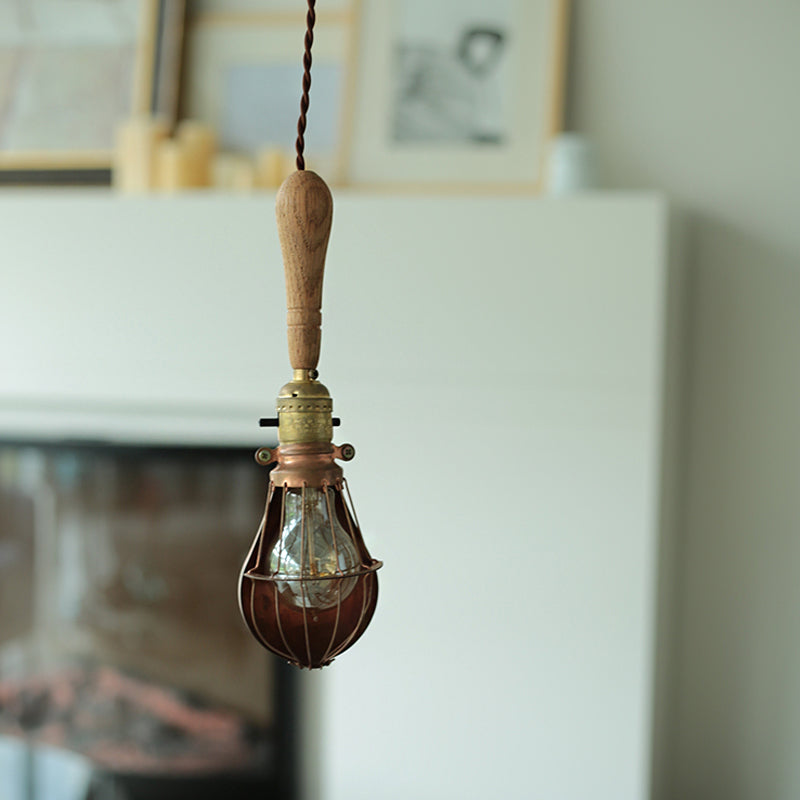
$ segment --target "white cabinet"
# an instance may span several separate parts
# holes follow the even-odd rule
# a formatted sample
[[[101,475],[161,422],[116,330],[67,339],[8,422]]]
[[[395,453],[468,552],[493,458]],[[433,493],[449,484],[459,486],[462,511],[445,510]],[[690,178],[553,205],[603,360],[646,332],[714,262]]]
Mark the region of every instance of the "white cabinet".
[[[651,195],[597,195],[578,199],[392,197],[337,194],[325,289],[321,373],[343,421],[336,440],[354,442],[359,455],[346,469],[370,550],[385,561],[377,616],[361,643],[323,673],[304,677],[309,704],[305,776],[309,792],[327,800],[469,800],[492,797],[552,800],[645,800],[651,767],[656,631],[657,562],[664,488],[662,427],[670,409],[667,375],[670,278],[666,203]],[[110,435],[128,438],[258,443],[257,416],[271,413],[274,395],[290,374],[285,345],[283,280],[271,200],[200,195],[172,198],[112,198],[100,192],[0,195],[0,431],[8,435]]]

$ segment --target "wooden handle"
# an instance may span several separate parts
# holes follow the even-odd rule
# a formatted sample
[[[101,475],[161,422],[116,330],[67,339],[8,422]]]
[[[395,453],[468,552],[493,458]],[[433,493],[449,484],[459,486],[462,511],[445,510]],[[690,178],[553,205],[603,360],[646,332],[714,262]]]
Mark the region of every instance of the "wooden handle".
[[[333,203],[330,191],[325,182],[314,172],[304,170],[295,172],[284,181],[277,194],[276,209],[277,224],[284,262],[287,294],[289,356],[293,369],[316,369],[319,359],[321,336],[321,307],[324,265],[332,222]]]

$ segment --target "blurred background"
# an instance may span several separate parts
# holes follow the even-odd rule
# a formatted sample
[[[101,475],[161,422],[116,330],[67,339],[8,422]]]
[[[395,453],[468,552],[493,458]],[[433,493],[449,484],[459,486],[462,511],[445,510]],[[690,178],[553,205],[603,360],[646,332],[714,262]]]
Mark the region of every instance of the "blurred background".
[[[8,0],[0,5],[0,692],[0,800],[95,800],[173,797],[429,798],[534,797],[552,800],[793,800],[800,795],[799,517],[800,300],[799,5],[792,1],[644,4],[623,0],[390,0],[319,0],[306,155],[335,191],[336,209],[326,285],[322,373],[359,455],[347,468],[368,546],[384,563],[377,616],[362,642],[322,673],[298,675],[260,651],[237,618],[236,576],[263,509],[266,480],[250,453],[270,441],[257,426],[287,376],[280,255],[272,221],[275,189],[293,168],[306,6],[299,0]]]

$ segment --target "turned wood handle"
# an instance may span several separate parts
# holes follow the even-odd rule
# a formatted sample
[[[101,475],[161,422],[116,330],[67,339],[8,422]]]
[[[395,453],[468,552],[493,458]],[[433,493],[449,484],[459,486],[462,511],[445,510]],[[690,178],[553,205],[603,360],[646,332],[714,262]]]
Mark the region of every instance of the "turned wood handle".
[[[319,359],[321,336],[321,308],[324,265],[332,221],[333,206],[331,193],[325,182],[314,172],[304,170],[295,172],[284,181],[277,194],[276,207],[277,224],[284,262],[286,283],[288,339],[290,360],[293,369],[316,369]]]

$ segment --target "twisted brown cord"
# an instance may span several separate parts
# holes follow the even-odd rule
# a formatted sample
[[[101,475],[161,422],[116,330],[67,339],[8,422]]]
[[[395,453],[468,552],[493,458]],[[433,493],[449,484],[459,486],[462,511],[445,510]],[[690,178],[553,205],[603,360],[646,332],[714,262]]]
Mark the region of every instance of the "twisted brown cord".
[[[316,19],[315,8],[316,0],[308,0],[307,29],[305,36],[305,47],[303,59],[304,71],[302,85],[303,90],[301,98],[300,111],[297,127],[296,153],[297,151],[296,165],[298,170],[305,170],[304,154],[305,142],[304,137],[307,120],[307,114],[309,107],[309,95],[311,84],[311,75],[312,57],[311,52],[314,39],[313,32]]]

